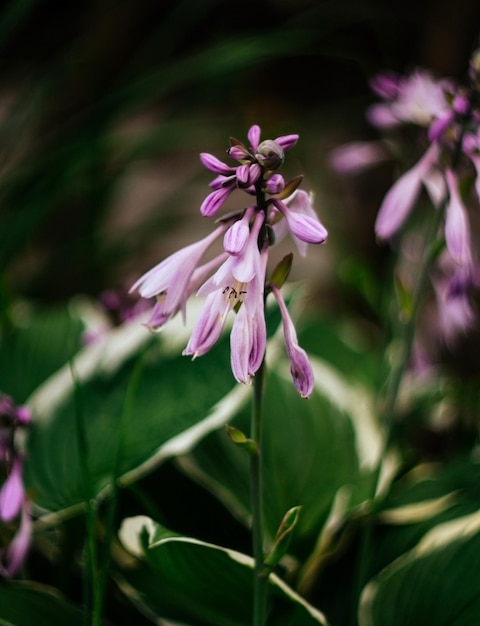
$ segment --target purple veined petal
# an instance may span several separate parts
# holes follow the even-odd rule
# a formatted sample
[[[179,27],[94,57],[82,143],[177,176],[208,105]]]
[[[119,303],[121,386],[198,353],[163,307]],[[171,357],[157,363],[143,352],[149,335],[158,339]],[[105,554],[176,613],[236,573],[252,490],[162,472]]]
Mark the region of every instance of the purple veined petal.
[[[183,293],[189,281],[192,274],[203,255],[213,242],[223,234],[228,226],[227,224],[222,224],[204,238],[174,253],[155,266],[139,278],[130,289],[130,293],[138,288],[141,297],[150,298],[166,292],[168,300],[167,308],[173,308]]]
[[[234,189],[236,185],[230,185],[215,190],[207,196],[201,205],[200,209],[200,213],[205,217],[211,217],[217,213]]]
[[[295,146],[299,138],[299,134],[292,134],[288,135],[282,136],[275,138],[275,143],[279,144],[284,151],[289,149]]]
[[[209,184],[210,189],[216,190],[230,186],[236,186],[236,174],[229,176],[219,175],[214,178]]]
[[[323,225],[319,222],[318,218],[296,211],[291,210],[285,203],[277,199],[271,199],[274,204],[284,215],[288,223],[288,227],[292,234],[300,240],[306,243],[318,244],[324,242],[328,236],[328,232]]]
[[[0,551],[0,574],[9,577],[14,576],[20,568],[26,557],[31,543],[32,523],[28,508],[28,504],[24,502],[19,528],[12,541],[8,547]],[[4,566],[2,561],[7,562]]]
[[[20,512],[25,497],[25,493],[22,478],[22,465],[20,460],[17,456],[13,462],[11,472],[2,486],[0,493],[0,519],[7,522],[13,520]]]
[[[438,145],[434,142],[417,163],[413,167],[398,178],[387,193],[380,207],[375,224],[375,231],[378,237],[385,239],[392,237],[403,224],[410,213],[421,191],[423,180],[432,166],[438,155],[439,149]]]
[[[276,286],[272,285],[272,291],[278,304],[282,318],[284,337],[286,349],[290,362],[290,369],[295,388],[303,398],[308,398],[314,390],[314,373],[306,352],[299,346],[296,331],[294,325],[280,291]]]
[[[203,165],[208,169],[218,174],[226,176],[230,176],[235,174],[235,168],[224,163],[214,156],[208,153],[200,153],[200,159]]]
[[[455,175],[452,170],[447,169],[445,173],[446,177],[446,181],[450,197],[446,207],[445,226],[445,236],[447,248],[453,258],[458,264],[463,265],[469,264],[472,260],[470,238],[470,231],[468,222],[467,213],[459,193],[457,181]]]
[[[240,187],[250,187],[259,179],[262,172],[262,168],[256,163],[250,163],[248,164],[244,164],[237,167],[236,172],[237,182]]]
[[[284,189],[285,185],[285,181],[282,175],[275,173],[265,182],[265,188],[266,192],[270,194],[274,194],[278,193]]]
[[[249,381],[249,377],[254,375],[258,370],[262,362],[265,355],[266,343],[266,326],[262,300],[260,307],[256,310],[254,315],[250,315],[245,306],[241,306],[235,318],[230,338],[231,350],[231,365],[233,374],[238,382],[246,383]]]
[[[221,289],[209,294],[206,299],[201,312],[196,322],[189,341],[182,355],[190,355],[195,358],[204,354],[210,350],[220,337],[229,308],[226,304]]]
[[[232,258],[231,268],[231,272],[234,278],[241,283],[248,283],[260,272],[260,252],[258,248],[258,237],[260,229],[264,222],[265,218],[263,211],[258,211],[255,217],[255,220],[250,231],[249,237],[241,255]]]
[[[242,252],[248,240],[250,232],[249,223],[253,213],[254,209],[253,207],[249,207],[241,219],[234,222],[225,233],[223,244],[225,251],[235,256]]]
[[[257,125],[252,125],[249,130],[247,136],[250,143],[250,145],[254,153],[257,149],[260,141],[261,134],[261,130],[259,126]]]

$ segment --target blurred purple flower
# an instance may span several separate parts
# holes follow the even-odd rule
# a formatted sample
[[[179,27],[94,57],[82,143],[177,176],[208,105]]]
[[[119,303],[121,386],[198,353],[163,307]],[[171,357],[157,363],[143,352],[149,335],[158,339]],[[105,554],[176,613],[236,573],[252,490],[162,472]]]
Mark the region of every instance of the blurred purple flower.
[[[0,545],[0,574],[7,577],[15,575],[25,558],[30,544],[31,528],[28,499],[24,487],[22,478],[23,456],[19,448],[17,440],[17,431],[29,426],[31,419],[30,411],[24,406],[15,406],[12,399],[7,394],[0,394],[0,479],[4,479],[0,491],[0,523],[16,525],[16,529],[10,541],[5,545]]]

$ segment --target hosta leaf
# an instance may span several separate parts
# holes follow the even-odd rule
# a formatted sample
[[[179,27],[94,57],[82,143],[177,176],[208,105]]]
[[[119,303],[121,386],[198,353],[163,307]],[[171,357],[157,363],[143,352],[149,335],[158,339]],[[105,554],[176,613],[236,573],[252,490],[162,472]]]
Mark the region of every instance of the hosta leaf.
[[[41,310],[20,303],[15,306],[12,316],[15,323],[2,327],[0,335],[0,390],[12,396],[17,404],[23,403],[33,391],[51,375],[66,363],[77,351],[80,345],[80,338],[83,327],[81,320],[71,308],[63,307]]]
[[[166,532],[149,518],[139,517],[125,520],[120,532],[122,543],[140,559],[132,568],[124,570],[119,582],[125,593],[137,604],[154,616],[185,622],[192,626],[251,626],[252,621],[253,559],[247,555],[187,537],[179,536]],[[322,613],[310,605],[275,575],[271,575],[268,586],[269,604],[268,626],[310,626],[327,623]]]
[[[123,481],[131,481],[168,456],[188,450],[205,433],[225,422],[225,416],[247,390],[235,382],[229,366],[228,336],[224,337],[210,353],[192,363],[190,359],[180,356],[188,332],[179,320],[173,320],[161,336],[153,336],[139,323],[130,323],[111,332],[103,340],[81,351],[71,365],[64,366],[27,400],[34,416],[32,428],[28,438],[25,466],[25,478],[34,503],[45,510],[56,512],[75,506],[98,494],[111,482],[113,472],[117,470]],[[119,445],[120,457],[117,464]]]
[[[478,574],[480,566],[480,513],[475,513],[440,524],[429,531],[413,549],[400,557],[379,573],[365,588],[362,595],[360,611],[360,626],[412,626],[429,624],[429,626],[469,626],[477,623],[480,612],[480,580]]]
[[[314,362],[317,381],[316,390],[308,400],[303,400],[294,389],[285,359],[275,356],[275,348],[268,369],[265,397],[263,434],[265,526],[269,536],[273,537],[286,511],[295,506],[302,506],[295,532],[296,540],[306,541],[311,548],[328,516],[340,490],[343,494],[344,505],[347,510],[369,498],[373,490],[371,469],[378,460],[381,447],[381,436],[372,419],[369,396],[364,390],[350,388],[331,368],[319,362]],[[244,449],[233,445],[223,430],[211,434],[189,453],[177,460],[184,471],[212,491],[234,514],[248,524],[250,515],[249,457]],[[250,407],[249,403],[240,407],[229,424],[245,432],[249,431]]]
[[[0,587],[0,624],[6,624],[16,626],[62,626],[66,624],[73,626],[82,626],[84,622],[81,611],[77,608],[67,603],[55,590],[41,584],[26,582],[14,582],[8,583],[4,582]]]

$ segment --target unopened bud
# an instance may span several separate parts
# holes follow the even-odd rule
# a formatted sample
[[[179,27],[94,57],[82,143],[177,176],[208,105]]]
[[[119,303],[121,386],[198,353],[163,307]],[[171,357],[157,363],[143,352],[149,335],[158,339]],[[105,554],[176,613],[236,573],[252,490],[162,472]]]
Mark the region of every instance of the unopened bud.
[[[275,170],[280,168],[284,161],[284,150],[279,144],[272,140],[265,140],[259,144],[258,148],[255,155],[258,162],[261,166],[268,170]]]

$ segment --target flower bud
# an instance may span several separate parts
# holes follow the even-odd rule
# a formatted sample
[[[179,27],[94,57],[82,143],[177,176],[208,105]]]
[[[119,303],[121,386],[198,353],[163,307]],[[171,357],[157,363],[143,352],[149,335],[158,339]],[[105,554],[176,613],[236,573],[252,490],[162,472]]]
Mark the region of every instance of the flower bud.
[[[268,170],[275,170],[280,168],[284,161],[284,150],[279,144],[272,140],[265,140],[259,144],[258,148],[255,155],[258,162],[261,166]]]

